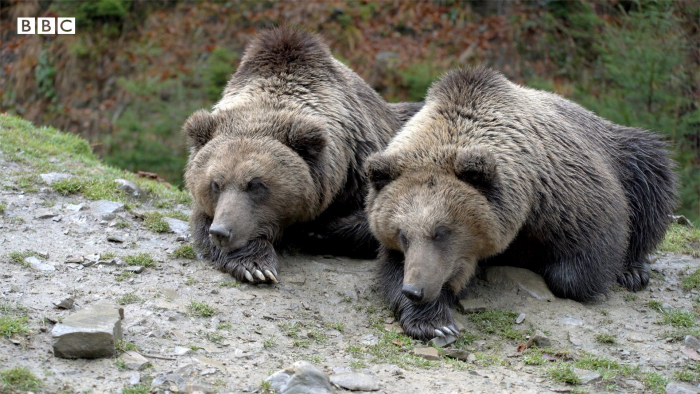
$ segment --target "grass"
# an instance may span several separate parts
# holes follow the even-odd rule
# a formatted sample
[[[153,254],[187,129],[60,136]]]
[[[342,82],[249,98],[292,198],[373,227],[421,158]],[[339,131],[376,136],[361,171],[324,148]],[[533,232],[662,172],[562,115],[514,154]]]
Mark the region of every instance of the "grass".
[[[685,290],[700,289],[700,269],[698,269],[694,271],[694,272],[687,276],[682,279],[682,286]]]
[[[630,293],[623,296],[623,300],[627,302],[631,302],[637,300],[637,298],[638,298],[636,294],[632,294]]]
[[[146,268],[150,268],[155,266],[156,262],[150,254],[146,253],[138,253],[140,254],[130,255],[126,256],[124,259],[127,264],[133,266],[141,266]]]
[[[508,311],[504,311],[497,309],[474,313],[469,315],[468,318],[476,327],[481,333],[496,335],[505,339],[524,340],[524,336],[522,332],[515,330],[513,326],[518,315],[516,312]]]
[[[169,224],[163,219],[164,215],[159,212],[149,212],[145,214],[143,223],[149,230],[157,233],[161,233],[166,232],[170,230]]]
[[[657,301],[649,301],[648,304],[649,307],[656,310],[662,314],[662,320],[658,323],[670,325],[676,328],[688,328],[695,327],[697,318],[696,315],[691,312],[679,309],[672,309],[668,308],[664,309],[661,302]]]
[[[605,333],[598,333],[600,334],[596,334],[594,338],[595,338],[596,342],[604,344],[614,344],[616,343],[616,339],[614,335]]]
[[[130,227],[130,225],[128,222],[124,221],[118,221],[113,225],[117,228],[120,229],[124,229]]]
[[[184,284],[188,286],[192,286],[196,284],[197,282],[194,278],[190,277],[188,277],[184,283]]]
[[[151,387],[138,384],[137,385],[131,386],[125,386],[122,390],[122,394],[148,394],[150,390],[150,388]]]
[[[206,339],[216,344],[221,344],[225,338],[221,334],[214,332],[207,332],[200,330],[199,333],[202,336]]]
[[[163,216],[166,217],[177,219],[184,221],[189,221],[189,215],[186,214],[182,212],[174,210],[171,210],[164,213]]]
[[[6,205],[2,203],[0,203],[0,214],[3,214],[4,213],[6,209]]]
[[[275,392],[272,388],[272,383],[268,381],[262,381],[260,384],[260,388],[259,392],[262,394],[271,394]]]
[[[234,280],[228,280],[220,282],[217,284],[221,287],[238,288],[239,288],[241,284]]]
[[[665,393],[665,388],[669,381],[666,377],[660,374],[655,372],[651,372],[643,375],[642,379],[645,385],[651,392],[658,393]]]
[[[700,257],[700,228],[692,227],[683,225],[679,225],[674,223],[669,228],[664,239],[659,247],[659,251],[671,252],[691,255],[694,257]]]
[[[538,352],[531,352],[533,353],[528,353],[523,355],[523,362],[527,365],[543,365],[547,363],[548,362],[544,357],[542,353]]]
[[[189,306],[192,315],[196,317],[201,317],[205,318],[213,316],[216,312],[214,308],[204,303],[192,301]]]
[[[28,266],[29,264],[25,262],[25,259],[29,257],[35,257],[43,260],[45,259],[36,252],[27,250],[22,252],[18,251],[13,252],[9,253],[8,258],[10,263],[16,264],[24,266]]]
[[[8,338],[17,335],[29,334],[28,319],[26,316],[2,316],[0,319],[0,337],[4,338]]]
[[[219,322],[221,323],[217,324],[217,329],[220,330],[228,330],[232,328],[232,326],[230,323],[226,322]]]
[[[575,385],[582,383],[576,374],[573,369],[573,366],[569,363],[560,363],[553,367],[548,370],[548,374],[551,379],[557,382],[565,383]]]
[[[116,253],[112,252],[105,252],[100,255],[100,260],[107,260],[115,258],[117,256]]]
[[[116,350],[120,352],[135,351],[139,351],[141,350],[139,346],[125,340],[117,340],[116,344],[115,345]]]
[[[182,245],[171,253],[171,256],[175,258],[194,259],[196,258],[196,253],[191,245]]]
[[[264,348],[268,349],[269,348],[275,347],[277,344],[277,338],[273,337],[269,337],[271,338],[266,339],[263,343]]]
[[[114,180],[120,178],[135,182],[154,199],[172,204],[191,204],[191,198],[187,192],[173,187],[168,184],[142,178],[137,178],[135,174],[104,164],[91,150],[87,141],[75,135],[62,132],[51,127],[36,127],[30,122],[15,116],[0,115],[0,155],[6,160],[16,162],[28,167],[21,174],[10,179],[17,185],[28,190],[36,189],[36,185],[43,182],[37,175],[41,173],[54,172],[70,173],[72,177],[52,184],[51,189],[65,195],[79,193],[92,200],[102,199],[130,203],[129,196],[119,188],[115,187]]]
[[[122,305],[127,305],[142,302],[142,299],[134,294],[130,293],[128,293],[117,299],[117,304]]]
[[[43,386],[43,382],[26,367],[16,367],[11,369],[0,371],[0,392],[4,393],[21,392],[35,391],[39,389]]]
[[[122,271],[120,274],[115,277],[115,281],[120,282],[127,280],[135,276],[135,273],[131,271]]]

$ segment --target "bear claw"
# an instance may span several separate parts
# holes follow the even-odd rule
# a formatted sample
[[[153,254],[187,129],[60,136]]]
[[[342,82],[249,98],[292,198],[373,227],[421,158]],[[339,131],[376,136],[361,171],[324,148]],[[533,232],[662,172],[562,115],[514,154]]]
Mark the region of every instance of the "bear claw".
[[[435,331],[435,335],[438,337],[445,337],[445,335],[441,330],[437,329],[433,330]]]
[[[245,272],[245,276],[248,281],[250,282],[254,282],[254,280],[250,272],[246,270]]]
[[[261,281],[265,281],[266,279],[266,278],[260,270],[255,270],[254,273],[257,278]]]
[[[273,282],[275,283],[279,283],[274,274],[269,270],[265,270],[264,272],[267,277]]]

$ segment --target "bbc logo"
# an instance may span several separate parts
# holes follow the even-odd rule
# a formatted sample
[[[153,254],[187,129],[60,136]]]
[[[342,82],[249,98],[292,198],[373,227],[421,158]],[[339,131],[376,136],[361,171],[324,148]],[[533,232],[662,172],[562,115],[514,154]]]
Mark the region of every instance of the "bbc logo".
[[[54,34],[75,34],[75,18],[18,18],[17,29],[17,34],[45,34],[49,35]]]

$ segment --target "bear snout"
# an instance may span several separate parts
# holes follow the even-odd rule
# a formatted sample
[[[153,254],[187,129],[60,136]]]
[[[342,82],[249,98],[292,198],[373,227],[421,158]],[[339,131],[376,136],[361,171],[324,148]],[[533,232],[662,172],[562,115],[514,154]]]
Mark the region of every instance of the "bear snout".
[[[209,233],[212,241],[216,246],[221,248],[222,246],[227,244],[230,242],[232,233],[231,234],[231,230],[222,225],[213,224],[209,229]]]
[[[424,297],[424,292],[423,288],[422,288],[408,284],[404,284],[402,287],[402,292],[407,298],[413,302],[419,303],[423,301]]]

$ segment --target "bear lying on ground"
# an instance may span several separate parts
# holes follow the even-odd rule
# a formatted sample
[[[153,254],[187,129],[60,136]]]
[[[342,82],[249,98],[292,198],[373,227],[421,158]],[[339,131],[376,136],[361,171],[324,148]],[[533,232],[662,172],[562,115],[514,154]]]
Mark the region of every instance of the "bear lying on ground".
[[[366,203],[370,228],[380,242],[381,284],[385,295],[406,333],[423,340],[457,331],[449,309],[462,296],[479,263],[523,266],[541,274],[555,295],[582,301],[606,292],[615,281],[632,291],[640,290],[648,283],[647,257],[664,235],[675,203],[676,181],[665,145],[654,133],[612,123],[557,95],[518,86],[496,72],[481,68],[451,71],[430,89],[424,106],[392,140],[385,151],[368,157],[366,167],[372,186]]]
[[[278,261],[274,247],[281,239],[284,230],[298,223],[306,223],[290,233],[315,234],[323,238],[322,244],[335,253],[375,255],[378,245],[369,230],[363,208],[366,191],[366,178],[363,167],[367,155],[382,150],[407,118],[420,108],[420,103],[404,103],[389,105],[354,72],[332,57],[329,48],[316,35],[295,29],[280,28],[262,32],[250,43],[240,64],[211,113],[202,109],[190,116],[183,126],[191,151],[185,174],[185,182],[194,199],[191,222],[195,247],[221,270],[230,273],[239,280],[253,282],[277,282]]]

